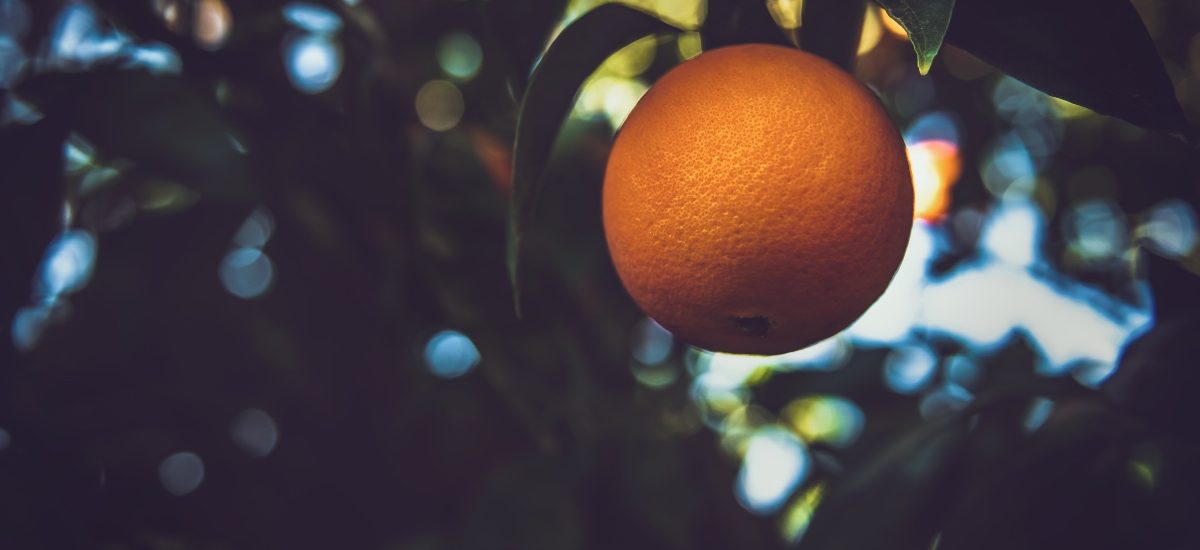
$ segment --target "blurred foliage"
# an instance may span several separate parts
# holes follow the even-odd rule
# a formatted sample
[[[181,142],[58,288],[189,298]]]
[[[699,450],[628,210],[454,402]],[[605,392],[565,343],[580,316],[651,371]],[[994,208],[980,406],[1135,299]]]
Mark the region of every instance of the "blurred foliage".
[[[659,25],[609,34],[630,13],[617,6],[579,18],[576,30],[559,28],[568,8],[559,0],[292,3],[183,0],[67,2],[0,0],[2,10],[26,9],[24,31],[9,10],[2,23],[28,58],[3,90],[0,279],[0,513],[4,548],[522,548],[778,548],[799,536],[803,548],[1194,548],[1200,540],[1191,520],[1200,509],[1197,438],[1190,402],[1196,354],[1196,254],[1168,260],[1144,253],[1100,265],[1073,262],[1068,239],[1051,235],[1044,246],[1053,267],[1121,299],[1148,263],[1157,324],[1127,348],[1116,376],[1099,392],[1064,373],[1045,377],[1026,337],[982,355],[971,403],[935,408],[921,394],[893,392],[881,375],[892,349],[855,347],[836,371],[756,368],[725,413],[696,396],[697,352],[673,341],[655,361],[638,354],[642,317],[624,293],[605,253],[599,208],[601,174],[615,121],[564,112],[590,69],[572,60],[598,61]],[[957,1],[943,50],[923,81],[913,72],[910,44],[886,34],[857,59],[857,74],[877,88],[900,124],[934,108],[954,113],[962,133],[962,180],[948,193],[961,212],[995,209],[984,174],[990,147],[1010,132],[992,95],[1011,83],[996,68],[1076,103],[1156,129],[1182,131],[1175,95],[1196,115],[1199,10],[1188,0],[1138,2],[1154,44],[1124,2]],[[1084,199],[1105,197],[1133,216],[1168,198],[1200,205],[1195,153],[1177,140],[1078,108],[1058,126],[1061,150],[1041,167],[1029,193],[1057,228]],[[780,511],[755,515],[734,494],[748,434],[794,412],[797,398],[841,395],[866,418],[856,439],[806,442],[811,468]],[[758,3],[713,0],[699,33],[705,48],[745,41],[822,40],[816,26],[783,32]],[[508,201],[537,178],[544,184],[535,230],[525,235],[522,274],[524,320],[516,320],[505,267]],[[543,149],[527,179],[512,170],[520,100],[544,93],[535,141]],[[651,43],[652,59],[625,80],[651,82],[689,52],[695,35],[669,33]],[[95,237],[95,257],[86,270],[46,261],[69,228]],[[455,31],[477,40],[483,64],[456,72],[441,66],[438,47]],[[945,274],[981,254],[970,232],[954,232],[932,269]],[[922,334],[936,353],[933,385],[945,383],[962,343]],[[98,14],[84,32],[63,23],[66,11]],[[452,349],[428,347],[446,329],[463,334]],[[436,370],[443,359],[466,372]]]
[[[521,243],[542,185],[541,170],[549,157],[562,122],[569,115],[577,92],[589,75],[617,50],[648,34],[676,30],[650,14],[616,4],[606,4],[597,7],[570,24],[554,41],[554,45],[538,63],[531,77],[528,89],[522,99],[519,116],[522,121],[515,140],[513,179],[517,190],[509,217],[508,244],[509,275],[512,281],[516,307],[520,312],[520,291],[519,270]]]

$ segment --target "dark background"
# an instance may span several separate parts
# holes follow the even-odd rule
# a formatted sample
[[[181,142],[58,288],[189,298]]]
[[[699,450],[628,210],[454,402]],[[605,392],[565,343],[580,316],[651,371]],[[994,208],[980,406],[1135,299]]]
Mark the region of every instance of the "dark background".
[[[646,321],[624,292],[607,257],[600,220],[600,184],[611,134],[640,91],[694,48],[695,35],[661,37],[600,70],[559,138],[525,258],[523,319],[516,319],[505,269],[505,228],[517,107],[535,60],[564,18],[578,17],[592,4],[533,0],[285,3],[199,0],[63,2],[0,0],[0,315],[0,548],[389,548],[393,549],[776,548],[798,540],[813,548],[1198,548],[1192,520],[1200,510],[1194,402],[1199,254],[1195,243],[1200,171],[1195,149],[1179,139],[1050,99],[950,44],[925,78],[917,75],[909,45],[871,12],[856,74],[878,92],[911,146],[931,140],[950,143],[940,162],[960,165],[960,175],[937,174],[950,206],[916,223],[936,246],[915,270],[914,301],[895,306],[899,335],[873,340],[851,330],[812,354],[770,359],[732,359],[689,348]],[[1184,0],[1136,1],[1188,117],[1200,117],[1200,5]],[[1062,299],[1071,315],[989,278],[973,287],[1015,307],[970,301],[951,312],[933,310],[930,289],[974,268],[993,265]],[[804,468],[752,452],[758,437],[798,450]],[[989,226],[998,243],[1030,247],[1038,262],[1015,261],[981,239]],[[1005,211],[1034,212],[1042,231],[994,222]],[[1088,351],[1057,360],[1049,341],[1096,342]],[[767,500],[747,497],[746,478],[766,480]],[[1007,330],[992,340],[972,331],[990,321]],[[1077,34],[1085,35],[1096,20],[1080,7]]]

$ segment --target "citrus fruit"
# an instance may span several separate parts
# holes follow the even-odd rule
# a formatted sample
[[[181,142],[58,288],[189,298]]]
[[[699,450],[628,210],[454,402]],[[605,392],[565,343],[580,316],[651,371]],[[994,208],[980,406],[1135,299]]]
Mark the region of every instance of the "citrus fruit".
[[[829,337],[850,325],[882,294],[902,260],[913,221],[913,187],[902,139],[875,96],[851,75],[819,57],[795,49],[768,45],[739,45],[710,50],[673,68],[654,84],[629,115],[616,137],[606,168],[603,193],[603,222],[612,260],[625,287],[644,312],[684,342],[713,351],[753,354],[776,354],[799,349]]]

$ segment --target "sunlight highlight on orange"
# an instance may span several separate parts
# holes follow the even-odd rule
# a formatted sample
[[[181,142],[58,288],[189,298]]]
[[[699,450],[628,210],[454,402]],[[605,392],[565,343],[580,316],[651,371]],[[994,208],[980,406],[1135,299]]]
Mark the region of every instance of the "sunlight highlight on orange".
[[[958,148],[954,143],[942,140],[928,140],[907,145],[908,158],[912,173],[914,189],[914,218],[928,221],[937,220],[947,212],[950,201],[950,189],[957,181],[961,174],[961,160],[958,155]]]

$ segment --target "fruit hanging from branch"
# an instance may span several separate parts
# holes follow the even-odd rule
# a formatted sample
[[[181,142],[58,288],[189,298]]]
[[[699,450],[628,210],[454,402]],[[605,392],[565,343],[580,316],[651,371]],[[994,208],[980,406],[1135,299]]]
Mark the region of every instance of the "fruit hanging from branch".
[[[706,349],[734,353],[775,354],[799,349],[834,335],[857,319],[884,291],[903,258],[913,219],[913,188],[903,140],[873,93],[849,74],[824,59],[793,48],[763,45],[740,45],[711,50],[672,69],[657,82],[632,111],[616,139],[608,161],[603,192],[604,227],[612,259],[627,290],[645,312],[684,341]]]

